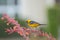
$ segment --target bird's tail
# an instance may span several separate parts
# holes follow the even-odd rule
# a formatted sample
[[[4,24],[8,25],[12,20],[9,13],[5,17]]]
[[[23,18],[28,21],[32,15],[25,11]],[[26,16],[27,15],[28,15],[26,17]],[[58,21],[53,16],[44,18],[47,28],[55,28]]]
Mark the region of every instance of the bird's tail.
[[[46,24],[38,24],[41,25],[48,25]]]

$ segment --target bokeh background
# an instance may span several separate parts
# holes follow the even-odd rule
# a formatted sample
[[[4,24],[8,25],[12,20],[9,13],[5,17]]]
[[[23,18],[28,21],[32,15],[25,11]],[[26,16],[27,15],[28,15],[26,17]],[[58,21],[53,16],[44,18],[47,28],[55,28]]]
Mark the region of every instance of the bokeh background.
[[[50,33],[49,32],[56,38],[58,39],[56,40],[59,40],[60,38],[60,0],[0,0],[0,18],[2,14],[5,13],[9,15],[10,17],[15,19],[19,22],[21,26],[26,27],[27,27],[26,22],[24,22],[28,19],[30,19],[42,24],[46,24],[48,25],[41,28],[43,31]],[[16,33],[12,33],[14,34],[8,35],[8,34],[4,32],[3,28],[8,27],[6,24],[5,22],[4,24],[4,22],[0,20],[0,24],[1,24],[5,27],[0,26],[0,38],[5,38],[8,37],[8,38],[13,37],[18,37],[16,38],[21,37]],[[2,40],[4,39],[0,39]],[[7,39],[6,38],[6,40],[7,40]]]

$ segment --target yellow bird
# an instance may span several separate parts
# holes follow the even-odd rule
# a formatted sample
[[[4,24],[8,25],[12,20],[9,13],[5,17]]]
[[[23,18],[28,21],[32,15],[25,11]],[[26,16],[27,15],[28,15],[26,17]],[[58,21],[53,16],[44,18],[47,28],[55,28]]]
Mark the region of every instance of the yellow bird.
[[[29,26],[33,28],[37,28],[39,26],[44,25],[46,24],[40,24],[34,21],[32,21],[29,19],[26,21],[28,25]]]

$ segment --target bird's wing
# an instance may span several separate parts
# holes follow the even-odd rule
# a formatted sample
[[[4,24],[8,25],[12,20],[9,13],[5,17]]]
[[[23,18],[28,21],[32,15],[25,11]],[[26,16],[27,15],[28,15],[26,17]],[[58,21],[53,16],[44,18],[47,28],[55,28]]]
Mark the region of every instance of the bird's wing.
[[[30,21],[30,24],[35,24],[33,23],[38,24],[40,24],[34,21]]]
[[[39,24],[39,23],[34,21],[30,21],[30,24],[36,24],[43,25],[47,25],[45,24]]]

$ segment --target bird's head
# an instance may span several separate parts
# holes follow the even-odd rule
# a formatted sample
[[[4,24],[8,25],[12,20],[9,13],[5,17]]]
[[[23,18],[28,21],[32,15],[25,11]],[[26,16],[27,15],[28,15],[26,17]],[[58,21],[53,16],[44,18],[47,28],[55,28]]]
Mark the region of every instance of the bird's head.
[[[25,22],[29,23],[31,20],[29,19]]]

